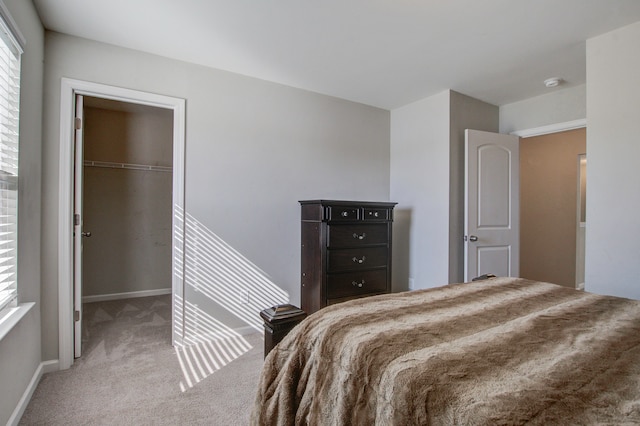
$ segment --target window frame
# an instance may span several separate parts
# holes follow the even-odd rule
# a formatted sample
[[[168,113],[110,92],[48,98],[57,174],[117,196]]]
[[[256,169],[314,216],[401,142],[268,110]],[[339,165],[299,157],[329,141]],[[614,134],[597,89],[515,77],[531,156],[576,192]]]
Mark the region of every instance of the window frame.
[[[0,1],[0,60],[4,61],[0,66],[2,84],[0,84],[0,214],[0,238],[7,238],[0,241],[0,256],[9,256],[5,258],[0,257],[0,295],[0,335],[4,334],[6,323],[12,323],[12,314],[23,311],[18,306],[19,297],[18,290],[18,218],[19,186],[20,98],[22,54],[24,53],[25,40],[3,2]]]

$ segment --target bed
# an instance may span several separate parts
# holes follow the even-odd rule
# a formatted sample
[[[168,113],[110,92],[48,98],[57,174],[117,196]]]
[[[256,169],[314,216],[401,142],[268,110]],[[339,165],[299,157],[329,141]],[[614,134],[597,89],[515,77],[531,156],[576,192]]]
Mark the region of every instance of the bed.
[[[326,307],[299,324],[266,356],[250,421],[255,425],[382,425],[640,424],[640,301],[592,294],[552,284],[515,278],[492,278],[487,280],[416,291],[369,297]]]

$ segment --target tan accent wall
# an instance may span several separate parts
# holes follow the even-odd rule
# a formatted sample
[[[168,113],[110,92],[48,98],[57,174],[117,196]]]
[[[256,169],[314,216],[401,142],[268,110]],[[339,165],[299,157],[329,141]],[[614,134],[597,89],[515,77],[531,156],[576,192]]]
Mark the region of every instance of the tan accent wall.
[[[556,283],[570,287],[575,287],[578,172],[578,155],[586,152],[586,128],[522,139],[520,149],[521,184],[521,208],[520,275],[525,278]]]

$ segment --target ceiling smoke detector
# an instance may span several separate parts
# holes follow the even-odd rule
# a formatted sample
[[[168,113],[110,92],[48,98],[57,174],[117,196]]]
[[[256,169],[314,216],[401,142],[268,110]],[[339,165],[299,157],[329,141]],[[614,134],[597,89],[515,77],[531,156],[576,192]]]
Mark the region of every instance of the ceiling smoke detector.
[[[553,78],[549,78],[545,80],[544,81],[544,85],[548,88],[556,87],[563,81],[562,78],[554,77]]]

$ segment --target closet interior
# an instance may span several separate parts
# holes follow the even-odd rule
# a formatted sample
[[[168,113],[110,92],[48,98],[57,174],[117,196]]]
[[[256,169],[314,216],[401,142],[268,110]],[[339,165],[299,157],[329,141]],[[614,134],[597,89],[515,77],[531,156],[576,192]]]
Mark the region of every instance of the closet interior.
[[[91,237],[83,239],[83,254],[82,293],[84,302],[170,293],[171,285],[171,260],[173,132],[173,111],[166,109],[85,96],[84,105],[83,229],[91,233]]]

